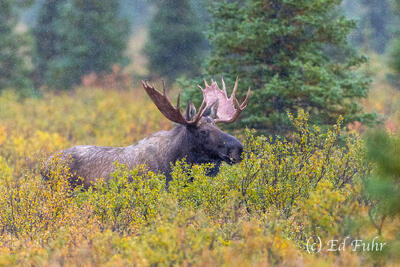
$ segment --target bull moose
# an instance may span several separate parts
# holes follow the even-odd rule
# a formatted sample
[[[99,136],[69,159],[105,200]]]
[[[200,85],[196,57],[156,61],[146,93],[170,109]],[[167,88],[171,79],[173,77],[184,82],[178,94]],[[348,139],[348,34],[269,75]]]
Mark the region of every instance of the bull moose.
[[[68,159],[67,163],[72,176],[71,181],[82,183],[86,188],[99,178],[104,178],[107,182],[115,168],[113,163],[117,161],[132,168],[145,164],[147,169],[154,172],[163,172],[167,178],[167,184],[171,179],[171,164],[186,157],[186,162],[190,164],[214,163],[214,167],[208,174],[212,176],[218,173],[222,161],[232,164],[240,162],[243,149],[242,144],[234,137],[217,128],[216,123],[229,123],[234,122],[247,105],[251,91],[249,87],[245,100],[240,105],[235,95],[238,85],[238,78],[236,80],[231,97],[228,98],[225,84],[222,78],[222,91],[214,80],[210,85],[205,81],[205,89],[199,86],[203,94],[203,101],[197,113],[193,103],[188,103],[185,115],[180,112],[180,94],[175,108],[167,96],[165,83],[163,81],[163,94],[145,81],[142,82],[144,89],[162,114],[171,121],[179,125],[168,131],[160,131],[132,145],[125,147],[105,147],[84,145],[71,147],[59,153],[61,159]]]

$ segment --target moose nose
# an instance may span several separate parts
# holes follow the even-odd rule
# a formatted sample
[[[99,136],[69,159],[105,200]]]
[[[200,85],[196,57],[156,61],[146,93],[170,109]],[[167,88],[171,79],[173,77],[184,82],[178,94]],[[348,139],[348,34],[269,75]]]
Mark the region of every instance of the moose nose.
[[[241,143],[239,141],[239,143],[236,149],[237,151],[237,163],[241,162],[242,160],[243,147]]]
[[[242,144],[235,138],[232,138],[230,141],[229,148],[230,146],[230,151],[229,155],[233,163],[237,163],[241,162],[242,158],[243,148]]]

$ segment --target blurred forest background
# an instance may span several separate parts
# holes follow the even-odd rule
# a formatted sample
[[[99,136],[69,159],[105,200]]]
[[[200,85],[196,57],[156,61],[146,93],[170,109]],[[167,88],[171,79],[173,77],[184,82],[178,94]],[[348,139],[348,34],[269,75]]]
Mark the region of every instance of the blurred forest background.
[[[0,0],[0,266],[20,265],[25,266],[52,265],[82,266],[115,265],[230,265],[335,266],[384,265],[399,266],[400,249],[400,0],[147,0]],[[174,180],[169,190],[165,190],[163,174],[150,174],[143,179],[136,170],[127,170],[120,166],[110,184],[96,184],[94,190],[71,189],[67,184],[68,170],[56,163],[50,183],[41,182],[40,170],[47,158],[56,151],[75,145],[127,146],[159,130],[171,129],[171,123],[161,115],[142,90],[140,80],[145,79],[159,85],[165,79],[172,99],[181,91],[184,101],[201,102],[201,92],[196,86],[206,80],[225,78],[229,92],[239,75],[239,99],[252,87],[252,95],[248,106],[236,123],[221,127],[237,136],[246,145],[242,163],[233,166],[223,165],[215,179],[206,176],[208,166],[188,166],[184,161],[176,163],[173,173]],[[306,250],[308,241],[340,239],[386,242],[385,251],[355,251],[348,250],[310,254]]]
[[[332,125],[339,114],[345,116],[345,124],[361,131],[378,120],[385,123],[390,129],[398,129],[394,115],[398,107],[397,102],[400,45],[398,28],[399,22],[399,9],[397,0],[349,0],[334,4],[322,1],[320,5],[331,6],[333,10],[310,10],[305,19],[295,26],[302,30],[295,32],[292,25],[284,17],[290,15],[290,10],[282,11],[282,20],[278,23],[270,21],[259,25],[240,22],[240,16],[263,16],[248,9],[248,15],[237,11],[235,20],[228,18],[235,13],[233,6],[225,12],[220,6],[209,10],[210,3],[205,0],[179,1],[142,1],[126,0],[106,2],[98,1],[14,1],[3,1],[3,50],[1,54],[2,78],[0,82],[0,90],[13,88],[25,95],[37,95],[44,90],[67,90],[80,85],[87,86],[128,88],[142,79],[158,80],[165,79],[169,85],[178,85],[182,89],[185,100],[191,99],[199,103],[199,94],[195,88],[205,78],[219,79],[223,75],[230,85],[236,76],[240,76],[242,85],[255,89],[254,104],[243,116],[235,128],[250,127],[269,134],[284,134],[290,131],[291,125],[286,115],[287,110],[296,113],[297,108],[304,108],[313,115],[311,120],[320,125]],[[310,37],[314,34],[314,39],[302,40],[297,37],[301,31]],[[269,28],[269,32],[260,34],[256,29],[261,26]],[[326,25],[317,29],[315,22],[324,19]],[[219,25],[224,20],[239,26]],[[287,39],[280,43],[272,40],[283,36]],[[243,39],[247,25],[250,34]],[[228,5],[243,5],[234,1]],[[243,44],[246,40],[248,47],[244,49]],[[300,77],[304,71],[308,74],[304,77]],[[375,111],[384,116],[376,116]]]

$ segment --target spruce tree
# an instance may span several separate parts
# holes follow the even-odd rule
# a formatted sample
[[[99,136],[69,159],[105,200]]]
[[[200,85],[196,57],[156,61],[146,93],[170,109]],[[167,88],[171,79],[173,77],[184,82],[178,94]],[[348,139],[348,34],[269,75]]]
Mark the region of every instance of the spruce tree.
[[[40,7],[38,15],[38,20],[33,30],[36,44],[36,57],[34,58],[36,78],[37,85],[46,84],[50,83],[48,75],[49,71],[48,67],[51,61],[61,54],[60,48],[61,49],[63,38],[60,34],[63,26],[63,22],[60,18],[63,6],[66,2],[66,0],[45,0]]]
[[[16,27],[18,20],[17,7],[17,1],[11,0],[2,0],[0,3],[0,90],[10,88],[25,92],[32,89],[32,85],[30,77],[30,70],[27,63],[30,57],[30,45],[28,37],[26,34],[16,32]]]
[[[367,133],[366,138],[367,158],[372,162],[375,169],[370,177],[363,177],[363,181],[365,192],[365,196],[371,205],[371,209],[369,213],[370,218],[380,233],[385,218],[400,218],[400,137],[399,133],[394,133],[390,134],[386,131],[381,129]],[[396,236],[396,242],[400,243],[400,229],[396,228],[397,232],[392,236]],[[393,249],[392,256],[398,255],[398,251]]]
[[[237,123],[230,125],[237,128],[248,127],[257,129],[261,132],[269,134],[285,134],[293,128],[287,116],[288,111],[295,114],[300,107],[310,113],[312,122],[322,126],[333,125],[336,121],[338,116],[343,115],[345,124],[357,120],[365,124],[373,121],[373,115],[363,113],[358,100],[366,96],[369,88],[369,80],[356,70],[366,59],[349,50],[346,37],[355,26],[354,22],[334,12],[341,1],[331,0],[301,1],[295,0],[269,0],[227,1],[216,1],[210,9],[212,20],[208,36],[213,49],[205,64],[204,78],[223,76],[229,88],[233,87],[234,80],[239,74],[239,95],[244,96],[248,86],[252,88],[252,94],[248,106]],[[192,86],[184,94],[185,99],[191,99],[200,92]]]
[[[151,75],[164,78],[169,82],[174,82],[179,75],[185,75],[189,77],[199,74],[200,70],[202,57],[206,44],[204,37],[201,31],[200,22],[197,15],[192,9],[191,4],[189,0],[165,0],[156,2],[157,11],[149,25],[149,37],[144,52],[149,60],[148,67]]]
[[[51,17],[51,21],[48,25],[49,31],[45,31],[43,38],[38,40],[38,45],[45,44],[53,45],[54,50],[48,53],[44,46],[42,50],[38,48],[39,64],[44,62],[45,66],[40,67],[43,71],[42,76],[46,85],[52,88],[63,89],[67,89],[80,83],[81,77],[92,72],[101,73],[105,73],[110,71],[113,64],[125,64],[127,60],[124,55],[129,35],[129,22],[120,16],[120,0],[112,0],[108,1],[98,0],[65,0],[64,3],[60,3],[55,4],[48,1],[48,10],[55,8],[56,12],[51,15],[47,15],[47,12],[43,12],[39,21],[46,21],[45,15]],[[45,59],[50,55],[51,59]]]

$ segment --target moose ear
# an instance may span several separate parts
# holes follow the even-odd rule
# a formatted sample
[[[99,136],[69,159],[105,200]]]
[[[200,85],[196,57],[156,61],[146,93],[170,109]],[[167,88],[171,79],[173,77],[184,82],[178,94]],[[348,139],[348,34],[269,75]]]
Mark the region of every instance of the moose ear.
[[[188,101],[187,108],[186,107],[186,112],[185,116],[186,120],[191,121],[193,119],[197,112],[195,107],[193,103],[190,101]]]
[[[216,119],[217,118],[217,114],[219,102],[218,98],[214,103],[209,106],[206,111],[205,111],[203,116],[208,116],[212,118],[212,119]]]

